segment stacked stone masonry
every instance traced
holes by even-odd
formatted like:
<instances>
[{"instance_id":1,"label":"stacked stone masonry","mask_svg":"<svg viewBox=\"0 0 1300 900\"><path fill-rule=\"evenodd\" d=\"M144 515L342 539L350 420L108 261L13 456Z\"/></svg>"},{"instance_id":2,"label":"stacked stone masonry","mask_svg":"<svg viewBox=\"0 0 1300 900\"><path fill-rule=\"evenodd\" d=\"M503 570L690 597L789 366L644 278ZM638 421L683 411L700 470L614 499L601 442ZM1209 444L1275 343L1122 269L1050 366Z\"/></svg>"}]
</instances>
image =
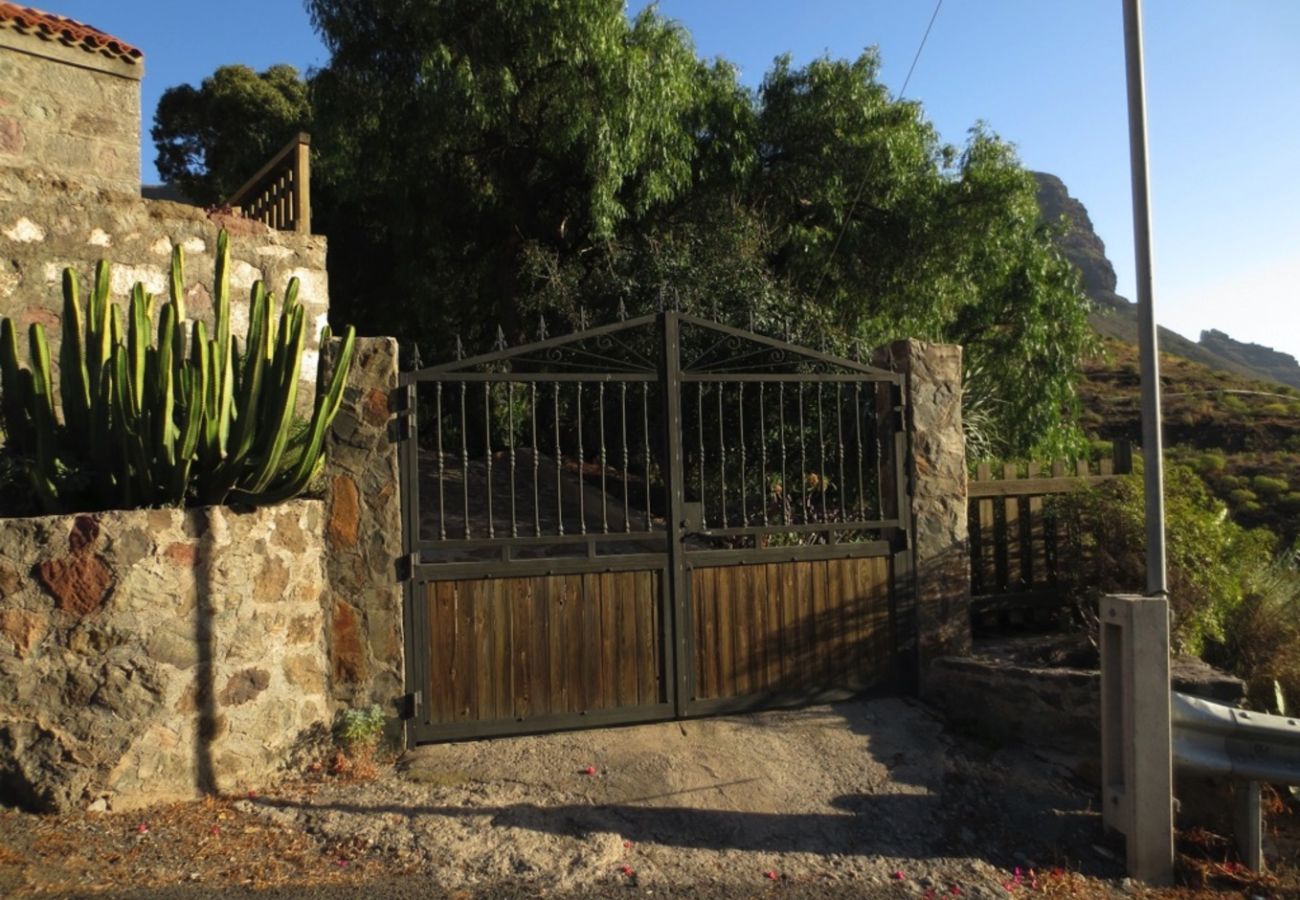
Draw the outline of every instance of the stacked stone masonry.
<instances>
[{"instance_id":1,"label":"stacked stone masonry","mask_svg":"<svg viewBox=\"0 0 1300 900\"><path fill-rule=\"evenodd\" d=\"M968 654L971 645L969 552L967 512L967 474L961 410L962 347L904 339L875 351L874 364L904 374L910 447L906 471L911 482L916 624L918 677L940 656ZM922 691L927 681L920 676Z\"/></svg>"},{"instance_id":2,"label":"stacked stone masonry","mask_svg":"<svg viewBox=\"0 0 1300 900\"><path fill-rule=\"evenodd\" d=\"M253 788L272 776L299 738L325 726L330 718L324 613L323 504L318 500L301 500L240 514L222 507L187 510L151 510L0 520L0 799L37 809L66 810L105 799L112 808Z\"/></svg>"},{"instance_id":3,"label":"stacked stone masonry","mask_svg":"<svg viewBox=\"0 0 1300 900\"><path fill-rule=\"evenodd\" d=\"M397 384L397 344L392 338L358 339L348 385L326 449L327 521L325 532L329 601L332 695L340 702L352 705L381 704L391 716L396 712L393 703L404 691L402 595L395 564L402 552L397 457L390 431L391 400Z\"/></svg>"},{"instance_id":4,"label":"stacked stone masonry","mask_svg":"<svg viewBox=\"0 0 1300 900\"><path fill-rule=\"evenodd\" d=\"M36 321L43 325L51 345L52 362L57 366L62 312L62 272L68 266L79 272L84 297L98 260L107 259L112 265L111 296L123 306L137 280L157 296L166 298L172 245L184 247L186 271L186 308L189 319L212 323L212 282L216 237L223 226L231 235L232 332L242 337L247 331L250 287L261 279L279 300L290 278L297 277L308 324L308 343L301 370L300 412L310 411L310 390L315 384L319 331L328 322L328 282L325 267L326 243L324 237L273 231L258 223L172 202L148 200L74 183L38 170L0 167L0 314L15 320L25 349L27 326Z\"/></svg>"},{"instance_id":5,"label":"stacked stone masonry","mask_svg":"<svg viewBox=\"0 0 1300 900\"><path fill-rule=\"evenodd\" d=\"M129 63L12 30L0 29L0 166L35 166L92 185L138 196L140 188L140 80L144 67L139 63Z\"/></svg>"}]
</instances>

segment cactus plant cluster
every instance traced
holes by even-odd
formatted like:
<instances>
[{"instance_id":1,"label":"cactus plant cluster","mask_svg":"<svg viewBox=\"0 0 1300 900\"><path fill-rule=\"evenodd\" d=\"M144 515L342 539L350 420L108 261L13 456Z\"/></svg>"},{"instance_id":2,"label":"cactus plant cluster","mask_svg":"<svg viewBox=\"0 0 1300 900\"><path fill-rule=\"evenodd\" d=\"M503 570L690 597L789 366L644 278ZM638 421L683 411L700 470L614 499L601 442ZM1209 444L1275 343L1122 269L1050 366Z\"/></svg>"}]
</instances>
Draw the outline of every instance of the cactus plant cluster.
<instances>
[{"instance_id":1,"label":"cactus plant cluster","mask_svg":"<svg viewBox=\"0 0 1300 900\"><path fill-rule=\"evenodd\" d=\"M230 333L229 238L223 230L218 237L213 291L214 331L201 320L187 324L184 295L184 258L180 246L172 251L169 298L155 317L155 298L137 282L126 311L109 300L109 266L100 261L84 311L75 271L66 269L63 276L62 341L59 356L59 415L46 336L39 322L29 326L29 368L20 364L17 329L8 317L0 321L0 411L8 452L20 461L43 509L59 513L90 502L109 508L210 504L259 505L278 502L303 491L323 465L323 440L340 404L354 346L354 330L349 327L328 382L323 356L318 366L315 405L308 423L294 417L307 325L295 278L289 282L277 317L273 317L274 298L260 281L251 288L248 339L242 343ZM320 337L323 347L330 337L327 326Z\"/></svg>"}]
</instances>

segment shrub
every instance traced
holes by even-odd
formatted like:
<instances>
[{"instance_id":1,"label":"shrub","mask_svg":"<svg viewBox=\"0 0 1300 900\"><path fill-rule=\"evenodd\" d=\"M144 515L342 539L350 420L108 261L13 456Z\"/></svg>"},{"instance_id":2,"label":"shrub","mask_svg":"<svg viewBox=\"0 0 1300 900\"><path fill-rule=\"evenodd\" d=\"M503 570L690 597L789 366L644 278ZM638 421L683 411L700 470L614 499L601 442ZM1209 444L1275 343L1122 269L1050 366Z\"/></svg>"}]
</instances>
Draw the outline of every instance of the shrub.
<instances>
[{"instance_id":1,"label":"shrub","mask_svg":"<svg viewBox=\"0 0 1300 900\"><path fill-rule=\"evenodd\" d=\"M132 290L127 313L109 299L109 267L99 262L84 318L75 271L65 269L59 394L62 418L56 405L49 351L42 325L33 322L28 333L30 369L20 364L15 324L7 317L0 322L0 416L6 436L5 453L23 472L43 510L52 513L102 508L225 503L252 505L278 502L303 491L322 466L324 436L339 407L354 345L354 331L349 328L328 385L324 356L318 364L314 411L308 423L296 417L296 402L306 330L305 312L297 301L297 279L289 281L277 321L272 318L273 299L260 281L251 289L248 337L243 346L231 333L228 236L223 230L218 237L213 292L214 324L211 338L203 321L193 321L187 342L182 251L173 249L169 302L155 310L154 298L138 282Z\"/></svg>"},{"instance_id":2,"label":"shrub","mask_svg":"<svg viewBox=\"0 0 1300 900\"><path fill-rule=\"evenodd\" d=\"M1224 642L1211 657L1213 662L1233 671L1246 681L1250 698L1257 708L1274 708L1273 685L1280 685L1289 709L1294 709L1300 701L1300 572L1294 552L1284 554L1257 570L1249 580L1243 600L1229 611L1224 621Z\"/></svg>"},{"instance_id":3,"label":"shrub","mask_svg":"<svg viewBox=\"0 0 1300 900\"><path fill-rule=\"evenodd\" d=\"M1243 506L1249 503L1253 503L1258 499L1256 494L1251 490L1244 488L1237 488L1229 492L1228 499L1235 506Z\"/></svg>"},{"instance_id":4,"label":"shrub","mask_svg":"<svg viewBox=\"0 0 1300 900\"><path fill-rule=\"evenodd\" d=\"M1174 614L1173 643L1177 651L1200 655L1208 642L1223 642L1225 618L1241 603L1253 573L1269 564L1275 540L1266 530L1246 530L1229 519L1226 507L1208 493L1204 484L1191 468L1171 464L1165 471L1165 492L1167 575L1170 604ZM1099 593L1140 591L1146 586L1144 490L1139 472L1058 499L1055 504L1063 533L1058 566L1063 581L1076 599L1092 601Z\"/></svg>"},{"instance_id":5,"label":"shrub","mask_svg":"<svg viewBox=\"0 0 1300 900\"><path fill-rule=\"evenodd\" d=\"M1288 491L1290 486L1286 479L1265 475L1255 475L1251 481L1252 487L1256 493L1267 497L1272 497Z\"/></svg>"},{"instance_id":6,"label":"shrub","mask_svg":"<svg viewBox=\"0 0 1300 900\"><path fill-rule=\"evenodd\" d=\"M1202 454L1197 457L1195 463L1196 469L1203 474L1209 474L1221 471L1225 468L1226 462L1226 457L1220 452L1211 451Z\"/></svg>"}]
</instances>

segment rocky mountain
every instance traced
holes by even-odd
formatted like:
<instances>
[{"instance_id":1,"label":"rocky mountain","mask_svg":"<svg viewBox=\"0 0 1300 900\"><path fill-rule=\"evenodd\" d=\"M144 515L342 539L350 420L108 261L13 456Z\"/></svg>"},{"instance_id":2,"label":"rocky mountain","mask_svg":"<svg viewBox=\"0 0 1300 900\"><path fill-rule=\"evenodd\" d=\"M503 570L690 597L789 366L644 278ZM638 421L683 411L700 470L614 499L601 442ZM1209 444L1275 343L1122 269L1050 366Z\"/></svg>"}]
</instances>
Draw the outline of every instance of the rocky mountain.
<instances>
[{"instance_id":1,"label":"rocky mountain","mask_svg":"<svg viewBox=\"0 0 1300 900\"><path fill-rule=\"evenodd\" d=\"M1212 329L1201 333L1199 344L1219 356L1260 372L1273 379L1295 387L1300 387L1300 365L1294 356L1259 344L1240 342L1220 331Z\"/></svg>"},{"instance_id":2,"label":"rocky mountain","mask_svg":"<svg viewBox=\"0 0 1300 900\"><path fill-rule=\"evenodd\" d=\"M1058 223L1064 217L1066 228L1059 238L1059 245L1065 256L1079 268L1085 292L1097 307L1090 317L1094 328L1104 336L1136 344L1138 339L1137 306L1116 292L1117 279L1112 265L1106 255L1104 243L1096 233L1083 203L1071 196L1061 178L1048 173L1035 172L1038 202L1045 222ZM1214 369L1253 379L1264 379L1300 388L1300 366L1294 357L1259 345L1240 342L1217 330L1203 332L1198 343L1164 327L1159 327L1159 349Z\"/></svg>"}]
</instances>

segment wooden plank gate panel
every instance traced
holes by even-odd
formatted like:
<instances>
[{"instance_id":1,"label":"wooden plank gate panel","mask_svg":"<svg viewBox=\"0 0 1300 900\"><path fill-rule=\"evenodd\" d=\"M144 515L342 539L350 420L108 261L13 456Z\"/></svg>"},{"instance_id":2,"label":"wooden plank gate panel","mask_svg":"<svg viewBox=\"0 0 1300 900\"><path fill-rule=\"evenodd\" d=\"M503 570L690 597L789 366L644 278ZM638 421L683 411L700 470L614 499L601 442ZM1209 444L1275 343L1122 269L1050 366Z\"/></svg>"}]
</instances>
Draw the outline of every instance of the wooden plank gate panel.
<instances>
[{"instance_id":1,"label":"wooden plank gate panel","mask_svg":"<svg viewBox=\"0 0 1300 900\"><path fill-rule=\"evenodd\" d=\"M512 721L665 703L663 642L655 609L663 586L659 571L642 571L519 578L473 579L425 582L420 601L428 608L428 642L432 650L425 688L430 699L429 720L433 723Z\"/></svg>"},{"instance_id":2,"label":"wooden plank gate panel","mask_svg":"<svg viewBox=\"0 0 1300 900\"><path fill-rule=\"evenodd\" d=\"M691 592L695 615L694 653L695 701L719 701L752 698L795 700L838 693L858 692L890 681L895 676L890 561L887 557L858 558L698 567L692 571Z\"/></svg>"}]
</instances>

